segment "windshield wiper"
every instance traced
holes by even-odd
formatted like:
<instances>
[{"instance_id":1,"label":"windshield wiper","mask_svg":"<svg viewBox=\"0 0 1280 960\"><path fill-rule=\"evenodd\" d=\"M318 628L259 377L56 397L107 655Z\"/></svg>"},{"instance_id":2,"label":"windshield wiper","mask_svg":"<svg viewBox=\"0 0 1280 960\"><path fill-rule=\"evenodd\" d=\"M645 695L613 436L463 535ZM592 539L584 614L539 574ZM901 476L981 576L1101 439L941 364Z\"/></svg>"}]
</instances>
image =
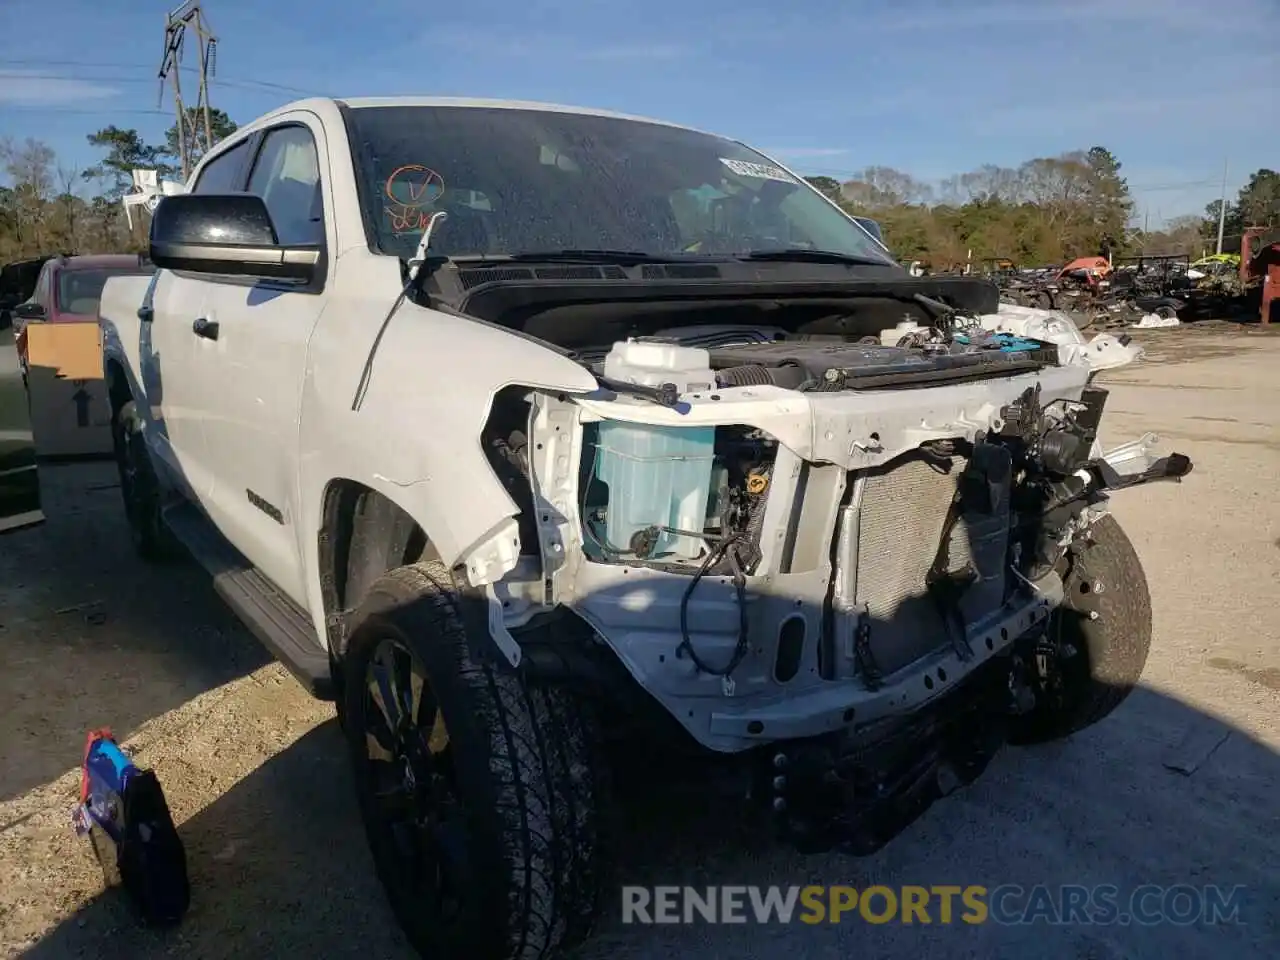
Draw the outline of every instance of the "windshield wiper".
<instances>
[{"instance_id":1,"label":"windshield wiper","mask_svg":"<svg viewBox=\"0 0 1280 960\"><path fill-rule=\"evenodd\" d=\"M675 253L660 254L634 250L586 249L559 249L544 251L523 251L506 254L478 254L473 257L465 255L452 258L461 261L471 260L513 262L562 262L632 264L678 262L698 258L694 256Z\"/></svg>"},{"instance_id":2,"label":"windshield wiper","mask_svg":"<svg viewBox=\"0 0 1280 960\"><path fill-rule=\"evenodd\" d=\"M847 264L851 265L890 266L888 262L882 259L808 248L779 248L771 249L754 250L738 255L737 259L748 261L762 261Z\"/></svg>"}]
</instances>

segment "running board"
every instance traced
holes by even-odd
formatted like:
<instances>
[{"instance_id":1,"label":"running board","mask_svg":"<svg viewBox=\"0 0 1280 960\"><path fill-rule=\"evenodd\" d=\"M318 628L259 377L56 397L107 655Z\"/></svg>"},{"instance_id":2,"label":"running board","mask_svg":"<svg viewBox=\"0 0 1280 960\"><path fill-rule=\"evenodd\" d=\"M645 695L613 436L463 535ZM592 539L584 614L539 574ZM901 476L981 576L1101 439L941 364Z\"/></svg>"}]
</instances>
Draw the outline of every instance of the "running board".
<instances>
[{"instance_id":1,"label":"running board","mask_svg":"<svg viewBox=\"0 0 1280 960\"><path fill-rule=\"evenodd\" d=\"M295 677L313 696L323 700L334 700L334 691L327 648L319 641L307 613L280 590L229 543L196 506L184 502L165 509L164 520L170 532L210 574L216 591L258 639Z\"/></svg>"}]
</instances>

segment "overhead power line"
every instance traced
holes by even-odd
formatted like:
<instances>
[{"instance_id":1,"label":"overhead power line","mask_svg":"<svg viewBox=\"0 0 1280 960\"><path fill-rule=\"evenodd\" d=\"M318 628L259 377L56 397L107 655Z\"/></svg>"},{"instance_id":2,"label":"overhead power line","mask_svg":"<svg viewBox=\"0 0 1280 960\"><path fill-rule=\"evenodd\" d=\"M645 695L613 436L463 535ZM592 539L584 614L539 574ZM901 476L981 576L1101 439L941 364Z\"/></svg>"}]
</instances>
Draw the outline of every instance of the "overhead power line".
<instances>
[{"instance_id":1,"label":"overhead power line","mask_svg":"<svg viewBox=\"0 0 1280 960\"><path fill-rule=\"evenodd\" d=\"M1148 185L1130 185L1130 191L1153 192L1158 192L1176 190L1182 190L1197 187L1215 185L1217 180L1209 179L1187 181Z\"/></svg>"},{"instance_id":2,"label":"overhead power line","mask_svg":"<svg viewBox=\"0 0 1280 960\"><path fill-rule=\"evenodd\" d=\"M11 69L23 61L0 60L0 79L58 81L62 82L151 84L156 82L156 75L145 77L57 72L35 73ZM247 77L229 78L219 75L216 79L217 84L241 89L273 91L305 96L322 96L327 95L314 89L302 88L270 81ZM121 69L147 69L141 65L101 64L97 68L110 67ZM197 73L194 68L183 66L182 71L186 73ZM45 65L59 65L46 60Z\"/></svg>"},{"instance_id":3,"label":"overhead power line","mask_svg":"<svg viewBox=\"0 0 1280 960\"><path fill-rule=\"evenodd\" d=\"M117 115L126 115L171 116L171 112L157 109L117 108L106 106L94 109L74 108L36 104L1 105L2 110L33 111L38 111L42 114L59 115L90 115L94 116Z\"/></svg>"}]
</instances>

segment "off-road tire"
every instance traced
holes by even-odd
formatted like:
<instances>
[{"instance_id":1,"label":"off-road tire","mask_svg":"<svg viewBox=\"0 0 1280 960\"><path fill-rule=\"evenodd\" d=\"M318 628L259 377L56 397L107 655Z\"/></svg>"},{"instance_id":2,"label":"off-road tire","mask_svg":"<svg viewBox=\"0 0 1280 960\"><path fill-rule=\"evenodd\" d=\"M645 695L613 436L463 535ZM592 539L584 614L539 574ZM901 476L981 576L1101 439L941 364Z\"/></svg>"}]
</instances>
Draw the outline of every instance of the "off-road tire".
<instances>
[{"instance_id":1,"label":"off-road tire","mask_svg":"<svg viewBox=\"0 0 1280 960\"><path fill-rule=\"evenodd\" d=\"M597 726L588 705L561 688L535 685L514 671L483 660L473 653L460 599L445 566L434 560L393 569L374 584L354 616L351 637L343 659L345 732L352 759L357 795L375 865L396 917L418 953L434 960L533 960L574 945L589 936L599 913L609 865L608 786ZM426 681L447 729L453 779L466 835L467 885L460 918L446 928L429 920L430 913L398 880L397 865L374 800L365 697L367 671L375 651L386 638L407 649L424 669Z\"/></svg>"},{"instance_id":2,"label":"off-road tire","mask_svg":"<svg viewBox=\"0 0 1280 960\"><path fill-rule=\"evenodd\" d=\"M176 548L162 517L162 490L142 435L143 425L137 412L135 401L126 401L117 411L112 421L113 448L131 539L136 551L143 559L154 562L170 559L175 555Z\"/></svg>"},{"instance_id":3,"label":"off-road tire","mask_svg":"<svg viewBox=\"0 0 1280 960\"><path fill-rule=\"evenodd\" d=\"M1065 580L1065 603L1049 623L1050 637L1072 644L1078 654L1062 663L1066 697L1052 710L1041 706L1016 721L1010 739L1017 744L1035 744L1059 739L1084 729L1105 718L1123 702L1140 680L1149 652L1152 636L1152 609L1147 581L1139 558L1125 532L1111 515L1105 515L1090 527L1089 540L1074 553Z\"/></svg>"},{"instance_id":4,"label":"off-road tire","mask_svg":"<svg viewBox=\"0 0 1280 960\"><path fill-rule=\"evenodd\" d=\"M1178 313L1173 307L1166 305L1161 305L1154 310L1155 315L1163 319L1178 319Z\"/></svg>"}]
</instances>

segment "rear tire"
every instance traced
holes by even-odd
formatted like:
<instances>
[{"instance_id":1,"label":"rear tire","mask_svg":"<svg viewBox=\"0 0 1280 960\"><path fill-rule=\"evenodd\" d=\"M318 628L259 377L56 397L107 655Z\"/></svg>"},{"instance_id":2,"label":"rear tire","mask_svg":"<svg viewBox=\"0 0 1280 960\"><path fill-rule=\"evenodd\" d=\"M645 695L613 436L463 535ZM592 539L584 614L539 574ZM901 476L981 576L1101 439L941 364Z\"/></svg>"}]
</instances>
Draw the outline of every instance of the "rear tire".
<instances>
[{"instance_id":1,"label":"rear tire","mask_svg":"<svg viewBox=\"0 0 1280 960\"><path fill-rule=\"evenodd\" d=\"M161 510L162 496L160 484L145 444L143 425L134 401L129 400L120 407L112 421L113 446L131 539L138 555L149 562L170 559L175 553L174 543L163 521Z\"/></svg>"},{"instance_id":2,"label":"rear tire","mask_svg":"<svg viewBox=\"0 0 1280 960\"><path fill-rule=\"evenodd\" d=\"M433 960L498 960L538 958L586 939L598 915L607 857L602 817L607 815L607 788L594 719L585 705L560 688L534 686L516 674L479 661L472 654L460 600L444 565L430 561L393 569L373 585L357 613L343 663L345 727L359 803L376 869L397 919L418 953Z\"/></svg>"},{"instance_id":3,"label":"rear tire","mask_svg":"<svg viewBox=\"0 0 1280 960\"><path fill-rule=\"evenodd\" d=\"M1010 738L1013 743L1034 744L1060 739L1095 724L1115 710L1139 682L1147 660L1152 636L1152 612L1148 584L1139 558L1125 532L1111 515L1105 515L1090 528L1090 541L1077 551L1065 580L1065 603L1049 622L1049 637L1065 655L1056 660L1062 683L1057 697L1042 697L1033 712L1016 719Z\"/></svg>"}]
</instances>

